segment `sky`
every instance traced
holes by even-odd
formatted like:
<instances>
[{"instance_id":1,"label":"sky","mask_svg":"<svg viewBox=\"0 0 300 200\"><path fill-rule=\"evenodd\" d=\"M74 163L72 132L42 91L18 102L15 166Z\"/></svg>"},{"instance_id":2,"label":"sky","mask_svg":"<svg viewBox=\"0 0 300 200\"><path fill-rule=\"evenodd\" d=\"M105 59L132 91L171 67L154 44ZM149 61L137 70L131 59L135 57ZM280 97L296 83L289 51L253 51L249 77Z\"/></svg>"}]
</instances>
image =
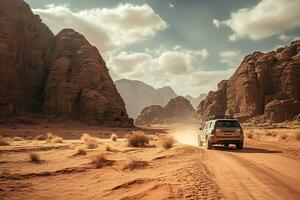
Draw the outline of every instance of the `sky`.
<instances>
[{"instance_id":1,"label":"sky","mask_svg":"<svg viewBox=\"0 0 300 200\"><path fill-rule=\"evenodd\" d=\"M56 34L64 28L72 28L86 37L90 43L98 48L108 67L113 80L123 79L124 78L142 81L157 88L167 86L171 86L178 95L189 95L196 97L203 93L207 93L211 90L215 90L218 82L229 78L238 67L244 56L255 51L267 52L286 45L300 37L300 0L168 0L129 0L125 1L105 0L26 0L36 14L40 15L43 22Z\"/></svg>"}]
</instances>

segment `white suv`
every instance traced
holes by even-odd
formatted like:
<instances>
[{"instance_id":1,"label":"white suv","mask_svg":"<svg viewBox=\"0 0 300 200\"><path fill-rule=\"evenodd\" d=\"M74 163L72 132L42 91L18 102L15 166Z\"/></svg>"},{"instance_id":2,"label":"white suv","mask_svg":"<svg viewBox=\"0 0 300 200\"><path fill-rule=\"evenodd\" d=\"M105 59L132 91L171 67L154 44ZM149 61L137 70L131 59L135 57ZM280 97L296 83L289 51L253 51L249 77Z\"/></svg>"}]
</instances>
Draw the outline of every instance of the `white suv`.
<instances>
[{"instance_id":1,"label":"white suv","mask_svg":"<svg viewBox=\"0 0 300 200\"><path fill-rule=\"evenodd\" d=\"M226 146L224 147L228 147L230 143L231 144L235 144L237 149L243 149L244 137L242 128L239 123L236 119L213 119L215 120L210 120L205 123L200 129L201 130L199 134L198 135L198 142L199 146L203 146L203 143L206 143L207 149L211 149L214 144L222 144Z\"/></svg>"}]
</instances>

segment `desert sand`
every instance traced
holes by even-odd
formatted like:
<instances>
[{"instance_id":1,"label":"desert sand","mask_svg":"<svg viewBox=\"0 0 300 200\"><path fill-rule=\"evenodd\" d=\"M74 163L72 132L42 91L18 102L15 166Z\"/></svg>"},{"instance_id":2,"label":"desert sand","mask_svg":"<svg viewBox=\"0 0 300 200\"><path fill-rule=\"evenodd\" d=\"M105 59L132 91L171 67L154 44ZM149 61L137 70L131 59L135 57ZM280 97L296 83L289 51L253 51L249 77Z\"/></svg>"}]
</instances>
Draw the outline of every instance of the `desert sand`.
<instances>
[{"instance_id":1,"label":"desert sand","mask_svg":"<svg viewBox=\"0 0 300 200\"><path fill-rule=\"evenodd\" d=\"M32 140L17 141L7 138L9 145L0 146L0 199L125 199L255 199L300 199L299 187L300 183L300 140L293 136L300 132L300 128L290 129L245 129L245 148L237 151L233 145L228 148L218 146L211 150L196 145L197 131L196 127L147 127L147 129L125 129L96 127L71 123L60 124L34 125L2 125L0 129L0 135L12 138L16 136L25 138L29 135L33 138L38 135L45 134L50 132L63 138L62 143ZM128 147L126 137L132 130L146 133L151 139L149 145L142 147ZM164 149L161 144L161 139L166 133L178 141L170 149ZM86 143L80 139L83 133L88 133L96 138L97 147L87 148ZM105 159L98 164L92 162L95 154L104 155ZM39 157L39 162L30 162L30 156L33 153ZM110 139L112 132L119 136L115 142ZM287 134L287 138L281 137L282 133ZM78 149L83 149L79 154Z\"/></svg>"}]
</instances>

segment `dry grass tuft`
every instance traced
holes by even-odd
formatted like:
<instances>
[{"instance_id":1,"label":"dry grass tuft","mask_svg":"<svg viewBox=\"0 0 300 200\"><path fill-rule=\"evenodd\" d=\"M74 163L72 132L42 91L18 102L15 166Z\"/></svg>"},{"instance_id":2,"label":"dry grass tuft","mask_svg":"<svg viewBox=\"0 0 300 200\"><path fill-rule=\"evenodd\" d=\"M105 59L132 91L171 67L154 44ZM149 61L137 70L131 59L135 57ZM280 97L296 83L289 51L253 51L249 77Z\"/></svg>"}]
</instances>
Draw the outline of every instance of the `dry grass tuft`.
<instances>
[{"instance_id":1,"label":"dry grass tuft","mask_svg":"<svg viewBox=\"0 0 300 200\"><path fill-rule=\"evenodd\" d=\"M273 134L272 133L268 131L268 132L265 133L265 136L273 136Z\"/></svg>"},{"instance_id":2,"label":"dry grass tuft","mask_svg":"<svg viewBox=\"0 0 300 200\"><path fill-rule=\"evenodd\" d=\"M76 153L72 155L75 156L86 156L87 154L85 150L83 149L78 149Z\"/></svg>"},{"instance_id":3,"label":"dry grass tuft","mask_svg":"<svg viewBox=\"0 0 300 200\"><path fill-rule=\"evenodd\" d=\"M35 140L42 141L46 140L47 139L45 135L39 135L35 137Z\"/></svg>"},{"instance_id":4,"label":"dry grass tuft","mask_svg":"<svg viewBox=\"0 0 300 200\"><path fill-rule=\"evenodd\" d=\"M84 144L85 143L87 149L94 149L98 147L97 139L96 138L89 135L90 134L85 133L81 138L81 140Z\"/></svg>"},{"instance_id":5,"label":"dry grass tuft","mask_svg":"<svg viewBox=\"0 0 300 200\"><path fill-rule=\"evenodd\" d=\"M34 153L29 153L29 158L31 163L39 164L43 162L42 161L39 156L38 154Z\"/></svg>"},{"instance_id":6,"label":"dry grass tuft","mask_svg":"<svg viewBox=\"0 0 300 200\"><path fill-rule=\"evenodd\" d=\"M253 134L252 133L248 133L246 134L247 138L252 139L253 138Z\"/></svg>"},{"instance_id":7,"label":"dry grass tuft","mask_svg":"<svg viewBox=\"0 0 300 200\"><path fill-rule=\"evenodd\" d=\"M149 166L148 162L146 161L139 160L131 158L127 164L125 164L125 167L124 165L123 170L129 170L131 171L137 169L141 169L146 167Z\"/></svg>"},{"instance_id":8,"label":"dry grass tuft","mask_svg":"<svg viewBox=\"0 0 300 200\"><path fill-rule=\"evenodd\" d=\"M63 143L63 138L60 137L54 134L50 133L48 133L47 136L47 142L52 143Z\"/></svg>"},{"instance_id":9,"label":"dry grass tuft","mask_svg":"<svg viewBox=\"0 0 300 200\"><path fill-rule=\"evenodd\" d=\"M0 134L0 146L8 146L9 144L7 140L8 139L6 139L2 136Z\"/></svg>"},{"instance_id":10,"label":"dry grass tuft","mask_svg":"<svg viewBox=\"0 0 300 200\"><path fill-rule=\"evenodd\" d=\"M160 142L162 146L164 149L168 149L172 148L175 142L174 138L170 136L164 136L166 137L162 137L160 140Z\"/></svg>"},{"instance_id":11,"label":"dry grass tuft","mask_svg":"<svg viewBox=\"0 0 300 200\"><path fill-rule=\"evenodd\" d=\"M128 143L128 146L133 147L140 147L145 146L149 144L149 137L143 132L134 132L129 135L128 135L127 139Z\"/></svg>"},{"instance_id":12,"label":"dry grass tuft","mask_svg":"<svg viewBox=\"0 0 300 200\"><path fill-rule=\"evenodd\" d=\"M15 137L11 140L16 141L23 141L25 140L21 137Z\"/></svg>"},{"instance_id":13,"label":"dry grass tuft","mask_svg":"<svg viewBox=\"0 0 300 200\"><path fill-rule=\"evenodd\" d=\"M293 134L293 138L297 140L300 140L300 132L297 132Z\"/></svg>"},{"instance_id":14,"label":"dry grass tuft","mask_svg":"<svg viewBox=\"0 0 300 200\"><path fill-rule=\"evenodd\" d=\"M118 135L114 133L110 135L112 136L110 137L112 141L116 141L118 139Z\"/></svg>"},{"instance_id":15,"label":"dry grass tuft","mask_svg":"<svg viewBox=\"0 0 300 200\"><path fill-rule=\"evenodd\" d=\"M279 135L279 137L281 140L285 140L288 139L288 135L284 133L283 133Z\"/></svg>"},{"instance_id":16,"label":"dry grass tuft","mask_svg":"<svg viewBox=\"0 0 300 200\"><path fill-rule=\"evenodd\" d=\"M113 163L113 161L109 160L106 159L105 154L105 153L100 151L100 152L95 153L90 156L91 162L93 164L97 167L95 168L100 168L106 166L112 165Z\"/></svg>"}]
</instances>

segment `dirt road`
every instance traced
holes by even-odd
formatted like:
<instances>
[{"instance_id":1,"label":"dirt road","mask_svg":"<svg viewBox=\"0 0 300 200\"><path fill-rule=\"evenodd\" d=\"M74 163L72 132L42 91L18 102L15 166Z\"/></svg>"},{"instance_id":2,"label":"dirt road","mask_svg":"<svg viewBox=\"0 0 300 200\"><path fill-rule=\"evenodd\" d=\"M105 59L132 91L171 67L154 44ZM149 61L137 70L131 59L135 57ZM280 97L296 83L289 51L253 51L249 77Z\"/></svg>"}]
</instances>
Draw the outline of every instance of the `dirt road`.
<instances>
[{"instance_id":1,"label":"dirt road","mask_svg":"<svg viewBox=\"0 0 300 200\"><path fill-rule=\"evenodd\" d=\"M300 199L300 192L299 188L300 182L300 162L297 160L293 160L276 154L277 152L254 148L246 148L240 152L233 149L226 149L220 147L213 151L205 150L203 151L204 157L204 162L213 172L215 176L215 179L220 189L222 196L226 199L274 199Z\"/></svg>"}]
</instances>

